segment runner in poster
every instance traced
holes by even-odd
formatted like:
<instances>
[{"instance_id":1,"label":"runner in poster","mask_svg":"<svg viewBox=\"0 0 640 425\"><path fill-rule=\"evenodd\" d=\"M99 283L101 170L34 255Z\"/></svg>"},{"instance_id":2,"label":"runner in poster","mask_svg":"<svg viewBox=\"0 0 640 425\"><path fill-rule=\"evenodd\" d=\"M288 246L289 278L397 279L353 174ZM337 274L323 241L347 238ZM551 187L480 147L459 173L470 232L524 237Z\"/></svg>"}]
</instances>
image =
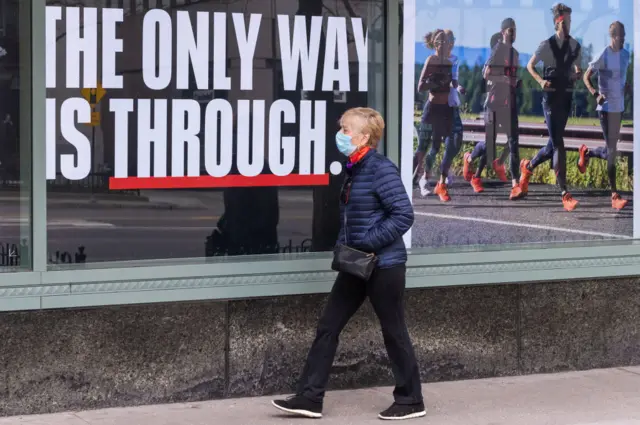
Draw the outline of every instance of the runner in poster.
<instances>
[{"instance_id":1,"label":"runner in poster","mask_svg":"<svg viewBox=\"0 0 640 425\"><path fill-rule=\"evenodd\" d=\"M504 163L507 154L510 159L510 170L512 178L511 200L522 197L522 191L519 186L519 148L518 144L519 136L516 90L521 81L517 78L519 59L519 52L512 46L516 39L516 27L514 19L508 18L501 23L501 39L496 40L492 37L492 50L491 55L483 69L483 76L487 82L488 91L485 106L485 122L487 137L492 137L495 144L498 130L502 130L507 134L508 142L503 151L501 157L493 161L493 167L499 177L503 181L507 181ZM473 152L465 154L463 174L466 180L470 181L473 188L476 193L484 191L481 179L481 175L486 163L486 142L481 142L476 145ZM471 169L472 160L480 158L479 166L474 175Z\"/></svg>"},{"instance_id":2,"label":"runner in poster","mask_svg":"<svg viewBox=\"0 0 640 425\"><path fill-rule=\"evenodd\" d=\"M577 207L578 203L568 191L566 179L566 152L564 142L564 133L571 110L574 84L581 76L581 44L570 35L572 9L565 4L559 3L554 6L552 10L556 33L540 44L537 50L528 63L527 68L532 77L537 81L544 91L543 103L543 111L550 138L548 143L536 154L532 160L523 160L521 164L521 171L520 188L525 196L528 192L528 185L535 168L547 160L552 160L557 182L561 191L563 207L568 211L572 211ZM541 61L544 66L543 76L539 75L535 67Z\"/></svg>"},{"instance_id":3,"label":"runner in poster","mask_svg":"<svg viewBox=\"0 0 640 425\"><path fill-rule=\"evenodd\" d=\"M423 112L422 123L430 126L432 133L432 145L425 164L424 181L429 179L435 158L440 149L443 140L450 135L453 125L453 109L449 104L449 97L452 80L452 63L449 59L448 38L443 30L439 29L425 35L425 44L436 52L427 58L420 76L418 90L420 92L429 91L429 96ZM440 175L438 182L434 191L443 203L450 201L446 180L448 171L441 166Z\"/></svg>"},{"instance_id":4,"label":"runner in poster","mask_svg":"<svg viewBox=\"0 0 640 425\"><path fill-rule=\"evenodd\" d=\"M449 59L452 63L452 81L449 96L449 104L453 109L454 114L452 132L445 140L445 151L441 166L446 171L447 177L445 181L447 186L451 184L452 176L448 172L455 158L459 153L462 147L463 139L463 126L460 111L461 102L459 95L464 95L466 91L463 86L459 85L459 60L457 56L453 55L453 49L455 46L455 35L451 29L444 30L448 40L447 46ZM425 160L433 163L436 158L425 158L429 144L432 138L432 133L429 125L418 124L418 145L414 157L414 179L418 178L418 184L420 188L422 196L426 196L431 193L428 187L428 181L424 175Z\"/></svg>"},{"instance_id":5,"label":"runner in poster","mask_svg":"<svg viewBox=\"0 0 640 425\"><path fill-rule=\"evenodd\" d=\"M467 91L460 108L464 125L462 153L456 157L448 177L464 174L463 153L484 151L485 142L492 143L479 116L485 111L486 94L495 91L491 79L485 81L483 69L491 56L490 39L500 28L503 18L510 17L515 21L517 34L513 47L518 51L521 86L517 89L518 141L520 159L532 160L551 138L552 143L545 149L549 154L524 185L525 176L517 180L521 189L529 189L526 197L510 200L509 192L512 188L509 163L504 161L506 182L501 183L491 160L510 154L504 129L499 128L495 156L489 160L491 152L487 150L487 160L481 173L482 195L475 194L473 186L461 180L446 184L452 201L444 204L436 197L422 197L416 180L412 196L417 221L407 239L412 249L466 246L496 246L514 244L562 243L571 241L628 239L637 236L638 219L633 207L634 175L634 149L632 104L634 99L631 93L625 93L622 127L617 147L616 178L617 193L628 203L620 212L613 208L606 160L589 160L585 174L578 170L579 148L583 143L593 152L605 146L595 100L585 86L582 77L589 65L610 44L609 25L619 20L627 31L623 48L630 52L639 49L630 33L634 25L635 0L621 0L614 5L607 2L562 1L568 8L546 6L542 2L518 1L493 2L489 8L483 0L471 0L462 5L453 5L443 2L437 5L421 1L405 1L409 11L403 33L414 35L403 42L403 60L403 111L401 165L406 188L411 191L411 157L415 150L416 100L423 100L421 92L414 98L421 70L432 51L424 46L424 23L432 21L455 32L456 41L453 53L459 60L459 82ZM561 146L566 149L566 161L552 162L557 132L549 132L549 127L564 129ZM548 39L553 34L559 50L565 48L564 68L558 66ZM548 79L550 84L560 84L563 69L567 78L563 93L542 88L540 80ZM436 158L429 189L434 190L444 147ZM483 154L474 156L465 178L474 177ZM565 211L564 206L571 195L582 202L570 214ZM523 70L534 54L538 78ZM566 122L555 117L545 122L545 111L557 115L562 111L564 105ZM627 81L631 86L633 56L627 75ZM556 174L558 168L565 168L566 178ZM562 201L562 186L571 194ZM597 77L593 74L592 85L598 90ZM562 29L563 18L568 26ZM518 172L522 175L522 160Z\"/></svg>"},{"instance_id":6,"label":"runner in poster","mask_svg":"<svg viewBox=\"0 0 640 425\"><path fill-rule=\"evenodd\" d=\"M599 158L607 161L607 173L612 193L611 202L614 209L621 210L627 205L628 201L622 198L617 191L616 180L617 145L620 135L622 116L625 108L624 101L625 91L630 90L626 84L627 72L630 61L630 52L624 48L625 36L625 27L621 22L617 21L611 24L609 30L611 42L590 64L584 76L584 82L591 95L597 98L597 109L606 145L590 151L584 143L580 148L580 155L578 163L578 170L584 174L591 158ZM593 74L598 76L598 90L594 88L591 81Z\"/></svg>"},{"instance_id":7,"label":"runner in poster","mask_svg":"<svg viewBox=\"0 0 640 425\"><path fill-rule=\"evenodd\" d=\"M453 109L453 121L452 132L445 140L445 150L441 166L447 176L445 183L449 186L452 184L453 176L448 173L455 158L460 152L463 142L463 125L460 110L461 103L460 94L464 95L466 92L465 88L459 84L459 58L452 53L455 46L455 36L452 30L446 28L445 33L448 38L448 43L449 59L452 63L452 81L449 96L449 104Z\"/></svg>"}]
</instances>

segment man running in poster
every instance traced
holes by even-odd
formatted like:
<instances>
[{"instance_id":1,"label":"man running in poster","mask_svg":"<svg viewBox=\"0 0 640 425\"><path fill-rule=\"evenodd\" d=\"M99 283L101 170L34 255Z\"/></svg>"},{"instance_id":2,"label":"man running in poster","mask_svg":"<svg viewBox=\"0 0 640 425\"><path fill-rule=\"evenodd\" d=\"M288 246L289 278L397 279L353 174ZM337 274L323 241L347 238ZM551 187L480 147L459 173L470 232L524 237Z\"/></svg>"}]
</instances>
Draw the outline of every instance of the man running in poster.
<instances>
[{"instance_id":1,"label":"man running in poster","mask_svg":"<svg viewBox=\"0 0 640 425\"><path fill-rule=\"evenodd\" d=\"M543 162L552 159L557 181L561 191L563 207L568 211L572 211L577 207L578 203L567 190L566 177L566 152L564 144L564 132L571 111L574 83L581 77L581 46L570 34L572 8L560 3L554 6L552 10L556 33L548 39L542 42L529 62L527 68L532 77L538 82L544 91L542 106L549 135L549 142L534 157L531 161L523 160L521 164L520 188L525 196L528 191L528 186L534 169ZM534 68L539 62L543 62L544 69L542 78Z\"/></svg>"},{"instance_id":2,"label":"man running in poster","mask_svg":"<svg viewBox=\"0 0 640 425\"><path fill-rule=\"evenodd\" d=\"M482 174L487 164L486 153L486 141L482 141L475 144L472 152L466 152L463 157L463 176L466 181L470 182L474 192L479 193L484 192L482 180ZM495 172L501 181L506 182L508 181L505 168L504 163L509 155L509 150L508 145L503 148L500 157L494 160L492 165ZM491 52L495 48L497 44L502 42L503 38L502 32L498 32L491 37L490 44ZM485 86L490 92L492 81L485 78L487 74L488 62L483 67L482 73ZM486 110L489 97L487 92L483 105ZM479 159L477 169L473 171L473 164L476 159Z\"/></svg>"},{"instance_id":3,"label":"man running in poster","mask_svg":"<svg viewBox=\"0 0 640 425\"><path fill-rule=\"evenodd\" d=\"M586 145L581 145L579 153L578 170L585 174L590 158L598 158L607 160L607 171L612 193L612 207L620 211L629 203L617 193L616 180L617 144L620 134L622 117L625 107L625 88L628 92L630 87L626 84L627 72L630 62L630 53L623 48L625 39L625 27L621 22L617 21L611 24L609 31L611 42L590 64L584 76L584 82L588 90L597 100L597 109L605 141L605 146L590 151ZM598 78L598 91L592 86L591 78L595 73Z\"/></svg>"},{"instance_id":4,"label":"man running in poster","mask_svg":"<svg viewBox=\"0 0 640 425\"><path fill-rule=\"evenodd\" d=\"M501 27L502 42L498 42L493 46L491 55L483 70L483 77L487 80L489 89L485 106L485 123L487 136L495 144L498 129L505 132L507 136L507 146L503 151L503 155L508 152L510 159L510 169L512 177L512 188L510 196L512 200L520 198L523 194L518 182L520 174L519 143L519 128L516 91L519 81L517 77L519 60L519 52L512 46L516 39L516 25L512 17L502 20ZM482 192L482 186L480 177L486 158L486 143L477 145L472 154L465 154L464 169L465 180L469 177L475 192ZM494 161L494 167L503 181L506 180L502 158ZM475 176L471 176L470 162L477 156L481 157L480 164ZM476 152L481 152L478 156Z\"/></svg>"}]
</instances>

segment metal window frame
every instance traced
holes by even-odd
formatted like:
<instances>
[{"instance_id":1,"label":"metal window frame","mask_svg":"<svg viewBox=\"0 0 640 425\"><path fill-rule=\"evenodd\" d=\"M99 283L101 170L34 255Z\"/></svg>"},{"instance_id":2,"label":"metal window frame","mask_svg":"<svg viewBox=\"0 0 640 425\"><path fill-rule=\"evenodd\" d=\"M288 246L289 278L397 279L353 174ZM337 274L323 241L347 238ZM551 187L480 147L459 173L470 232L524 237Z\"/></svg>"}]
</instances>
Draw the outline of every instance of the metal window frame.
<instances>
[{"instance_id":1,"label":"metal window frame","mask_svg":"<svg viewBox=\"0 0 640 425\"><path fill-rule=\"evenodd\" d=\"M32 247L33 271L0 273L0 311L80 307L202 300L220 300L329 292L335 276L329 267L330 253L267 255L263 256L204 259L139 261L108 264L90 264L75 269L47 268L44 101L45 95L44 66L32 66L32 100L33 126L31 130L33 140ZM640 274L640 241L629 240L541 245L467 247L443 250L415 249L410 252L407 275L409 288L499 284L503 283L620 277ZM392 121L388 135L400 134L400 102L399 77L390 78L398 69L399 31L388 31L386 54L393 59L387 66L386 108ZM44 0L31 0L32 10L31 40L44 39ZM386 25L399 25L399 0L387 0ZM635 54L640 53L640 4L635 4L634 36ZM41 43L33 43L31 59L33 64L43 64L45 46ZM640 86L634 86L634 121L640 122ZM397 162L405 156L396 145L388 150ZM640 80L640 61L635 61L634 71ZM640 148L634 152L634 163L640 163ZM640 126L635 126L634 137L640 141ZM640 220L637 210L633 221Z\"/></svg>"}]
</instances>

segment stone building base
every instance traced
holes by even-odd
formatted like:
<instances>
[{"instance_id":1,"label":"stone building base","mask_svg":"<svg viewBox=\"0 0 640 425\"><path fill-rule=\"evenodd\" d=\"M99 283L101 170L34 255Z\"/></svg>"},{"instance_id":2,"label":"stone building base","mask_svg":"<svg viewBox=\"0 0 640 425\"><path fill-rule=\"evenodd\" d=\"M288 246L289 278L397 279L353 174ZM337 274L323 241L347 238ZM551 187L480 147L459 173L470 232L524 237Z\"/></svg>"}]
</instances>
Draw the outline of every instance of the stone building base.
<instances>
[{"instance_id":1,"label":"stone building base","mask_svg":"<svg viewBox=\"0 0 640 425\"><path fill-rule=\"evenodd\" d=\"M204 400L216 398L266 395L291 392L313 338L316 323L327 296L313 295L250 300L25 312L0 314L0 415L4 416L134 405ZM408 290L407 297L407 319L425 382L565 371L640 364L640 280L636 279L606 280ZM345 329L334 365L329 388L340 389L393 384L377 319L367 302Z\"/></svg>"}]
</instances>

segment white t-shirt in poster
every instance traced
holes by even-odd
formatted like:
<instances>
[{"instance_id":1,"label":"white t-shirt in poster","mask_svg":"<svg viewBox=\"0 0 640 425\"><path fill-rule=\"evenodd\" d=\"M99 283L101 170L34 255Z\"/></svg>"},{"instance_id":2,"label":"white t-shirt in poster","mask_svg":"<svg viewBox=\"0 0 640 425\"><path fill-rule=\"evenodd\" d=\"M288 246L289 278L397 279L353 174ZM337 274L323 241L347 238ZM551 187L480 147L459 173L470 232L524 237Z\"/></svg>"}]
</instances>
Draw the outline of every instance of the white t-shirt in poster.
<instances>
[{"instance_id":1,"label":"white t-shirt in poster","mask_svg":"<svg viewBox=\"0 0 640 425\"><path fill-rule=\"evenodd\" d=\"M448 102L450 107L459 107L461 102L459 97L458 90L452 87L450 90L449 98ZM452 64L452 80L459 80L459 60L457 56L451 55L449 58Z\"/></svg>"},{"instance_id":2,"label":"white t-shirt in poster","mask_svg":"<svg viewBox=\"0 0 640 425\"><path fill-rule=\"evenodd\" d=\"M598 91L606 97L605 103L597 106L597 111L612 112L624 112L624 90L630 59L630 53L624 49L614 52L610 45L608 46L589 64L598 78Z\"/></svg>"}]
</instances>

